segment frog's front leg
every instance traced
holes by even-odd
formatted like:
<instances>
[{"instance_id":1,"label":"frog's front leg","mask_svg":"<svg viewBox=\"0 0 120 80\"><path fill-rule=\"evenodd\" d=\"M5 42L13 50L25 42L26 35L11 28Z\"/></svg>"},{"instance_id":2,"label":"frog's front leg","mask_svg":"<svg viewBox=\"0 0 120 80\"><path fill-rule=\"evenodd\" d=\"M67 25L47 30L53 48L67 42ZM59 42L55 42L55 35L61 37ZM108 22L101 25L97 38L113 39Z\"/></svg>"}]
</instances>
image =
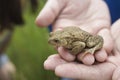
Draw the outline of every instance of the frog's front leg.
<instances>
[{"instance_id":1,"label":"frog's front leg","mask_svg":"<svg viewBox=\"0 0 120 80\"><path fill-rule=\"evenodd\" d=\"M71 54L75 55L81 52L85 47L86 46L84 42L77 41L72 43L72 47L73 47L70 51Z\"/></svg>"}]
</instances>

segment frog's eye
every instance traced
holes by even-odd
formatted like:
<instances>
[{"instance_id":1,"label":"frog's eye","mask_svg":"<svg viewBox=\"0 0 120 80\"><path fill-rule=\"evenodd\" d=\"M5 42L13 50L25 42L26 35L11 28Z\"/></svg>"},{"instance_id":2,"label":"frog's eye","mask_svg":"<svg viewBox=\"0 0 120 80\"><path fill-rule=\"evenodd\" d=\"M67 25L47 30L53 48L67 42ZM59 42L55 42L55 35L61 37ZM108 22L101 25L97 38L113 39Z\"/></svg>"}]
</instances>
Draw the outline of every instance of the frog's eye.
<instances>
[{"instance_id":1,"label":"frog's eye","mask_svg":"<svg viewBox=\"0 0 120 80\"><path fill-rule=\"evenodd\" d=\"M55 43L59 43L59 40L55 39L54 41Z\"/></svg>"}]
</instances>

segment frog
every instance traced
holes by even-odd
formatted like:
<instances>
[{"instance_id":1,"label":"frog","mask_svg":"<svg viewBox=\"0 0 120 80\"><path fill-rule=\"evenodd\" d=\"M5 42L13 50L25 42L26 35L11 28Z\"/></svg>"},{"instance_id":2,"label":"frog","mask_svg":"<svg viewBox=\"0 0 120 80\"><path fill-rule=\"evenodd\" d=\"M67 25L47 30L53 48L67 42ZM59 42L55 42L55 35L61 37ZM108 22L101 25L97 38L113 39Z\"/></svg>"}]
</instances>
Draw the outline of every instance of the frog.
<instances>
[{"instance_id":1,"label":"frog","mask_svg":"<svg viewBox=\"0 0 120 80\"><path fill-rule=\"evenodd\" d=\"M70 27L66 27L61 30L56 31L52 32L50 32L49 36L48 43L56 47L62 47L68 50L70 54L71 53L72 55L76 55L80 53L83 53L83 57L84 56L88 53L93 54L97 51L101 49L103 46L104 41L102 36L98 35L94 35L89 33L89 32L86 31L81 29L81 28L74 26L68 26Z\"/></svg>"}]
</instances>

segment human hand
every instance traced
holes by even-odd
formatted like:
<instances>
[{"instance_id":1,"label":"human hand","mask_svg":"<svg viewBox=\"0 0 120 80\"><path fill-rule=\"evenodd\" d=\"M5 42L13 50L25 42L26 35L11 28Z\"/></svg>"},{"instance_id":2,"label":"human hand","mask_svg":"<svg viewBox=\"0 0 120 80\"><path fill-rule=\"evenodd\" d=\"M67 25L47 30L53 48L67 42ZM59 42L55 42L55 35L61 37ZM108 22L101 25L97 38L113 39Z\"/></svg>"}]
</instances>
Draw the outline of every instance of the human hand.
<instances>
[{"instance_id":1,"label":"human hand","mask_svg":"<svg viewBox=\"0 0 120 80\"><path fill-rule=\"evenodd\" d=\"M81 64L76 62L68 62L62 58L61 57L59 54L56 54L49 57L48 58L45 62L44 65L45 69L50 70L56 71L55 72L55 74L61 77L76 79L83 80L120 80L120 75L119 77L120 73L120 34L119 36L120 32L120 20L118 21L114 24L113 25L111 31L115 44L112 54L110 55L106 61L107 62L100 63L96 63L92 65L88 66L88 65Z\"/></svg>"},{"instance_id":2,"label":"human hand","mask_svg":"<svg viewBox=\"0 0 120 80\"><path fill-rule=\"evenodd\" d=\"M95 61L95 59L100 62L102 62L106 60L107 58L107 53L110 53L113 47L112 39L109 30L110 22L109 13L105 3L101 0L48 0L45 6L38 16L36 20L36 24L39 26L47 26L52 23L53 29L53 31L58 30L60 30L67 26L77 26L86 31L91 33L92 34L96 34L100 35L104 38L104 42L103 49L95 54L96 55L88 54L83 58L81 60L82 53L77 57L79 61L81 61L85 64L93 64ZM74 61L75 58L76 57L70 54L62 48L60 48L62 47L58 48L58 52L60 53L61 57L65 59L67 61ZM111 46L108 45L111 44Z\"/></svg>"}]
</instances>

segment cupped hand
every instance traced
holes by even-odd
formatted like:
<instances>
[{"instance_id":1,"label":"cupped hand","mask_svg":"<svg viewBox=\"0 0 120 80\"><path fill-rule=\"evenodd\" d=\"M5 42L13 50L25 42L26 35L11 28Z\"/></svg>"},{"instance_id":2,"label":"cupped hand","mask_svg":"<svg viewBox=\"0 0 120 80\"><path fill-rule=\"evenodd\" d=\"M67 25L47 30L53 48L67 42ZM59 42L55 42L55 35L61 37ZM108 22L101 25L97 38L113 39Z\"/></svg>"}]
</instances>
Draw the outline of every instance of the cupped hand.
<instances>
[{"instance_id":1,"label":"cupped hand","mask_svg":"<svg viewBox=\"0 0 120 80\"><path fill-rule=\"evenodd\" d=\"M81 61L85 64L90 64L90 65L94 63L95 61L95 59L100 62L106 61L108 53L110 53L113 47L113 44L111 36L109 31L110 21L108 9L106 5L103 0L48 0L45 6L42 10L38 16L36 20L36 24L39 26L49 26L47 25L52 24L53 28L53 31L60 30L61 30L65 27L70 26L77 26L86 31L92 34L96 34L100 35L104 38L104 42L103 49L102 49L94 55L90 54L87 54L85 57L81 58L82 53L77 57L79 61ZM73 61L75 58L76 57L68 53L69 52L60 47L59 49L58 47L58 51L63 59L67 61ZM111 44L111 46L108 45ZM69 57L70 55L70 59Z\"/></svg>"},{"instance_id":2,"label":"cupped hand","mask_svg":"<svg viewBox=\"0 0 120 80\"><path fill-rule=\"evenodd\" d=\"M45 69L50 70L56 71L55 72L55 74L61 77L70 78L80 80L120 80L120 75L119 77L120 73L120 26L119 28L120 24L120 20L119 20L114 24L113 25L111 29L111 32L115 43L114 48L112 52L108 57L106 61L102 63L96 63L92 65L88 66L89 65L82 64L75 62L69 62L65 60L58 54L53 55L49 57L48 58L45 62L44 65Z\"/></svg>"}]
</instances>

